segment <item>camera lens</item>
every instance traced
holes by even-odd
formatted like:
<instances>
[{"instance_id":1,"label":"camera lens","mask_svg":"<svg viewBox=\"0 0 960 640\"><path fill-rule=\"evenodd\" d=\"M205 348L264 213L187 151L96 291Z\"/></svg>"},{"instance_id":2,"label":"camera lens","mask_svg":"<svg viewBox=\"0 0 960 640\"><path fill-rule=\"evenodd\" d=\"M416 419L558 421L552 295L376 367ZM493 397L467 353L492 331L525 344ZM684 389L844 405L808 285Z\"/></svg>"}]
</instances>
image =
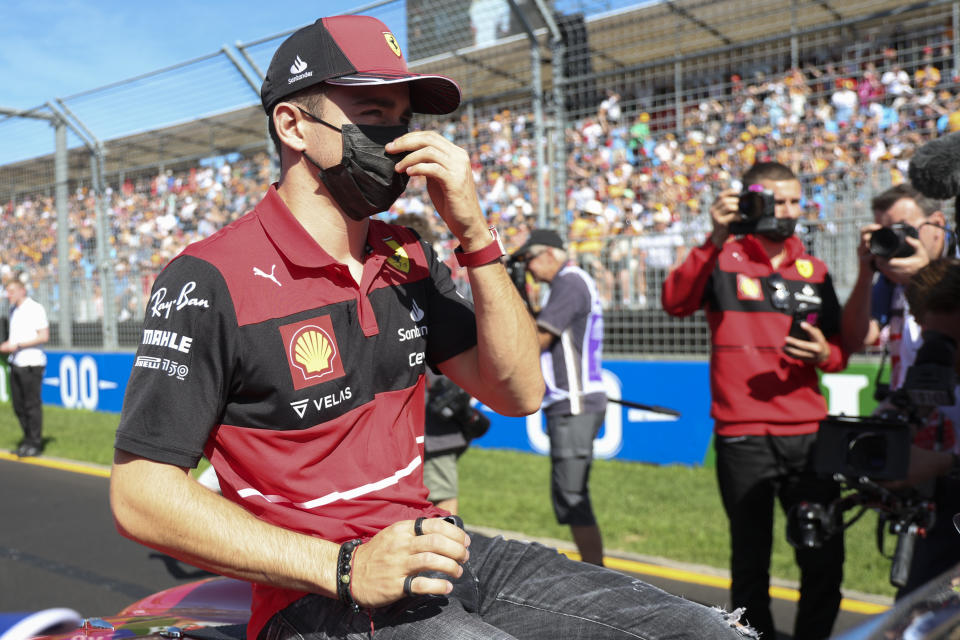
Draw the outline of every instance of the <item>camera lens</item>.
<instances>
[{"instance_id":1,"label":"camera lens","mask_svg":"<svg viewBox=\"0 0 960 640\"><path fill-rule=\"evenodd\" d=\"M887 227L885 227L873 232L870 239L870 253L876 256L884 258L891 258L896 252L900 245L901 240L896 231Z\"/></svg>"},{"instance_id":2,"label":"camera lens","mask_svg":"<svg viewBox=\"0 0 960 640\"><path fill-rule=\"evenodd\" d=\"M877 433L868 432L857 435L848 443L848 462L850 467L864 474L877 473L885 468L887 461L887 442L883 435Z\"/></svg>"},{"instance_id":3,"label":"camera lens","mask_svg":"<svg viewBox=\"0 0 960 640\"><path fill-rule=\"evenodd\" d=\"M914 248L905 240L907 236L918 238L917 230L912 226L901 223L897 223L888 227L884 227L872 233L869 248L871 254L884 258L895 258L911 256L914 252Z\"/></svg>"},{"instance_id":4,"label":"camera lens","mask_svg":"<svg viewBox=\"0 0 960 640\"><path fill-rule=\"evenodd\" d=\"M747 219L758 218L764 213L764 202L761 194L756 192L747 192L740 195L739 202L739 211L743 217Z\"/></svg>"}]
</instances>

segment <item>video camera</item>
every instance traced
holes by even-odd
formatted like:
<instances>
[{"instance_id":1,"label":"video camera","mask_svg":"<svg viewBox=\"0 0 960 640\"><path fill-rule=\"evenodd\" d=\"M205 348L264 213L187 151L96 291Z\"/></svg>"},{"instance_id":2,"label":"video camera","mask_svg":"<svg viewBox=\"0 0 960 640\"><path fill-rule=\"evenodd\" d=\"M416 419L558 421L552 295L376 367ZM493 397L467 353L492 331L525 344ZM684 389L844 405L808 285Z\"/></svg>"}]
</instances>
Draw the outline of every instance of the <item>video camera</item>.
<instances>
[{"instance_id":1,"label":"video camera","mask_svg":"<svg viewBox=\"0 0 960 640\"><path fill-rule=\"evenodd\" d=\"M878 550L884 554L884 530L898 537L892 560L890 582L899 588L906 584L916 537L925 535L935 522L935 506L928 492L913 488L892 490L882 486L880 482L903 479L907 476L914 425L920 424L933 407L953 404L956 375L953 366L957 345L948 336L932 331L925 331L923 344L913 365L908 369L903 386L888 397L887 408L870 417L829 416L820 423L812 466L818 474L831 476L840 483L845 494L831 504L801 503L787 514L787 539L794 548L818 548L827 539L851 526L870 508L878 512L877 533ZM848 521L844 521L844 512L859 507L859 512Z\"/></svg>"},{"instance_id":2,"label":"video camera","mask_svg":"<svg viewBox=\"0 0 960 640\"><path fill-rule=\"evenodd\" d=\"M883 258L894 258L907 257L914 254L915 250L907 241L907 237L918 238L918 229L906 223L897 223L880 229L871 234L869 245L869 250L872 255Z\"/></svg>"}]
</instances>

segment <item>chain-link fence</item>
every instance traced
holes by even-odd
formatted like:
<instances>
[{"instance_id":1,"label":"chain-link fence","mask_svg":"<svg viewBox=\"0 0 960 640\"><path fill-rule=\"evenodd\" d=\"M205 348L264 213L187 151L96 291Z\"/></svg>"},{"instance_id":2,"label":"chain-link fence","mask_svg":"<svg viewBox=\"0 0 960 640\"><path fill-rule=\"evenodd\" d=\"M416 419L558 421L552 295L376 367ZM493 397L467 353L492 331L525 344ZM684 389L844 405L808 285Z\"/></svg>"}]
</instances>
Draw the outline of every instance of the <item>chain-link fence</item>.
<instances>
[{"instance_id":1,"label":"chain-link fence","mask_svg":"<svg viewBox=\"0 0 960 640\"><path fill-rule=\"evenodd\" d=\"M598 14L600 4L530 0L411 0L373 3L357 11L378 17L395 30L413 70L446 74L460 82L465 101L452 116L418 119L416 126L435 128L470 151L483 210L515 247L533 225L559 228L575 246L593 240L594 265L607 307L607 353L616 356L703 356L710 348L703 316L673 319L659 309L659 291L666 270L709 233L709 203L758 159L775 159L793 168L804 184L804 238L813 253L828 263L843 301L855 278L856 229L870 218L869 198L903 179L912 152L930 138L960 128L960 104L956 80L960 3L946 0L905 4L900 0L682 0L646 2ZM0 108L0 207L5 231L0 266L5 277L22 271L52 318L53 347L134 348L153 279L160 268L189 242L205 237L250 209L278 174L257 92L268 59L288 32L223 49L204 57L22 111ZM386 217L407 212L435 216L423 182L416 179ZM449 252L454 241L438 226L440 252ZM581 215L594 200L602 206L602 215Z\"/></svg>"}]
</instances>

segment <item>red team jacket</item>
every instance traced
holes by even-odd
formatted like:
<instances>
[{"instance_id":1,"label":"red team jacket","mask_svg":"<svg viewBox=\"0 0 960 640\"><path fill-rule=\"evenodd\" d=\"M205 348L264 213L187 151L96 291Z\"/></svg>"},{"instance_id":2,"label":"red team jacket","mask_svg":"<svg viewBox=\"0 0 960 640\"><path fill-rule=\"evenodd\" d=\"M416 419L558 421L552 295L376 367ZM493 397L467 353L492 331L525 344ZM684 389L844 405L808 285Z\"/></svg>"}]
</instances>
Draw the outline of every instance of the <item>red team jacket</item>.
<instances>
[{"instance_id":1,"label":"red team jacket","mask_svg":"<svg viewBox=\"0 0 960 640\"><path fill-rule=\"evenodd\" d=\"M726 436L753 435L797 435L815 432L826 413L825 401L819 390L816 368L786 355L782 349L792 321L792 309L802 302L820 307L816 323L832 346L830 358L818 367L826 372L838 372L847 365L840 343L840 307L825 263L807 254L799 238L791 237L785 242L786 256L775 271L761 245L750 235L727 242L720 250L710 240L691 251L686 260L665 279L662 294L662 306L671 315L686 316L704 308L711 332L711 411L717 435Z\"/></svg>"}]
</instances>

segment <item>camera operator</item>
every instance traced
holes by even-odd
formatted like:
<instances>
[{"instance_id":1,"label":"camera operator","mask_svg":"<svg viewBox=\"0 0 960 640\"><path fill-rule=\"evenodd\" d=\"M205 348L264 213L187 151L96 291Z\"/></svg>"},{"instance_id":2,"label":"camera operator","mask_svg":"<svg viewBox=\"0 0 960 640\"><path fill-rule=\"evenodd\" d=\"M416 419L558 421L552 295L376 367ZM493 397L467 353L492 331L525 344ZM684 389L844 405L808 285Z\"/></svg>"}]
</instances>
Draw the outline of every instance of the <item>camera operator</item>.
<instances>
[{"instance_id":1,"label":"camera operator","mask_svg":"<svg viewBox=\"0 0 960 640\"><path fill-rule=\"evenodd\" d=\"M873 345L883 338L884 346L891 359L890 389L895 390L902 385L904 374L914 359L920 344L920 328L905 299L904 288L912 276L934 259L945 256L949 251L946 229L946 220L938 202L926 197L908 183L889 188L871 201L875 222L860 229L861 241L858 248L859 262L858 278L844 308L842 323L845 349L851 353L861 350L864 346ZM887 327L886 335L881 334L882 327Z\"/></svg>"},{"instance_id":2,"label":"camera operator","mask_svg":"<svg viewBox=\"0 0 960 640\"><path fill-rule=\"evenodd\" d=\"M534 228L525 244L515 251L511 260L525 263L526 269L537 282L549 283L549 292L536 318L541 351L541 367L547 387L543 403L551 449L551 494L558 523L569 525L573 539L584 562L603 565L602 537L591 504L588 483L593 454L593 443L603 423L607 400L601 376L603 325L602 307L596 284L590 275L570 262L563 241L554 230Z\"/></svg>"},{"instance_id":3,"label":"camera operator","mask_svg":"<svg viewBox=\"0 0 960 640\"><path fill-rule=\"evenodd\" d=\"M914 443L911 449L908 475L904 484L914 486L934 480L933 497L936 507L934 526L916 540L907 581L897 594L898 600L960 562L960 540L952 522L953 516L960 511L960 427L960 391L953 376L953 405L929 407L927 415L916 415L919 424L914 424ZM943 368L940 372L932 371L933 377L949 385L950 369L960 374L960 351L956 348L960 340L960 258L946 258L933 261L918 271L905 288L906 300L921 329L923 341L931 347ZM878 412L897 408L889 399L878 408ZM922 351L915 367L930 360ZM912 371L907 371L905 388L910 386Z\"/></svg>"},{"instance_id":4,"label":"camera operator","mask_svg":"<svg viewBox=\"0 0 960 640\"><path fill-rule=\"evenodd\" d=\"M731 530L731 607L746 607L746 617L764 638L776 638L769 597L769 568L772 545L774 496L778 497L785 513L802 501L827 503L839 496L839 485L812 472L811 453L820 421L826 414L826 404L819 390L816 370L839 371L846 365L839 334L840 308L826 265L808 254L794 232L796 221L802 215L800 182L789 168L773 161L754 164L743 177L744 191L724 189L711 206L713 233L702 246L692 249L683 263L669 274L663 285L663 307L670 315L685 316L704 308L711 328L711 384L718 485ZM844 555L843 540L839 534L818 549L798 549L795 556L801 572L800 595L793 637L798 640L828 638L839 608Z\"/></svg>"}]
</instances>

